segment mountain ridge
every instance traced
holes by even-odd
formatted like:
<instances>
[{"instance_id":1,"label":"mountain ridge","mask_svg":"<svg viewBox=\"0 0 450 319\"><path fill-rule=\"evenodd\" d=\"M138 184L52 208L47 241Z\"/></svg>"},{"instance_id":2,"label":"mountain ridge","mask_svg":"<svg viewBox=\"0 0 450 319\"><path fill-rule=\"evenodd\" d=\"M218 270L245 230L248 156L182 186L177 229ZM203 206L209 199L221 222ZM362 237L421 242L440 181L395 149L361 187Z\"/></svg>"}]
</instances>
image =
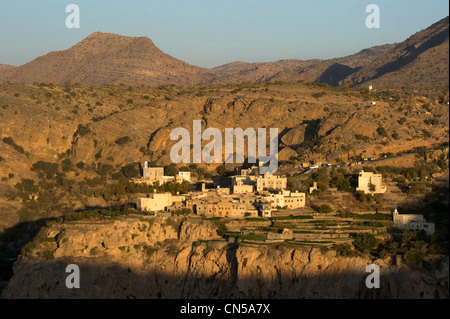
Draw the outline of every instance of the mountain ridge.
<instances>
[{"instance_id":1,"label":"mountain ridge","mask_svg":"<svg viewBox=\"0 0 450 319\"><path fill-rule=\"evenodd\" d=\"M156 46L152 40L147 37L131 37L96 31L67 50L51 52L19 67L0 66L0 82L17 82L30 83L34 82L67 83L77 83L91 85L120 84L133 85L186 85L231 84L247 82L273 82L277 81L290 82L306 81L311 82L325 82L332 86L351 87L373 84L379 87L396 88L403 86L426 88L448 88L448 40L449 18L447 17L425 29L416 33L401 43L380 45L365 49L348 56L326 60L316 59L305 60L287 59L271 62L250 63L240 61L228 63L211 69L195 66L166 54Z\"/></svg>"}]
</instances>

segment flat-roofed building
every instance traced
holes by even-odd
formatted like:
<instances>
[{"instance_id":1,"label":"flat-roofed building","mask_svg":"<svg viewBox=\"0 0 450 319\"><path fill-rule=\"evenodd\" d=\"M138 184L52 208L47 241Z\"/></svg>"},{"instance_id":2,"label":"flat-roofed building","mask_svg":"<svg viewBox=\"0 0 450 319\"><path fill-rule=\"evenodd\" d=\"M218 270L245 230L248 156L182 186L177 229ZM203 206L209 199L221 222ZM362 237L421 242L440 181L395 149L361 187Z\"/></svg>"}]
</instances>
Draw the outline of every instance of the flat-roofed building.
<instances>
[{"instance_id":1,"label":"flat-roofed building","mask_svg":"<svg viewBox=\"0 0 450 319\"><path fill-rule=\"evenodd\" d=\"M191 180L191 172L187 171L179 171L176 176L176 180L180 182L186 181L190 182Z\"/></svg>"},{"instance_id":2,"label":"flat-roofed building","mask_svg":"<svg viewBox=\"0 0 450 319\"><path fill-rule=\"evenodd\" d=\"M272 212L273 210L271 202L265 201L261 201L259 205L259 208L261 217L268 218L272 217Z\"/></svg>"},{"instance_id":3,"label":"flat-roofed building","mask_svg":"<svg viewBox=\"0 0 450 319\"><path fill-rule=\"evenodd\" d=\"M169 193L154 193L145 198L138 198L136 203L138 211L149 211L147 212L163 211L178 202L182 202L185 200L185 196L176 196Z\"/></svg>"},{"instance_id":4,"label":"flat-roofed building","mask_svg":"<svg viewBox=\"0 0 450 319\"><path fill-rule=\"evenodd\" d=\"M214 217L240 218L246 217L247 209L247 205L237 202L239 201L222 198L211 198L207 200L194 200L193 206L194 210L197 215L203 215L209 218Z\"/></svg>"},{"instance_id":5,"label":"flat-roofed building","mask_svg":"<svg viewBox=\"0 0 450 319\"><path fill-rule=\"evenodd\" d=\"M305 207L306 201L306 194L297 192L293 193L294 192L288 192L290 193L285 196L284 197L284 206L288 209L296 209Z\"/></svg>"},{"instance_id":6,"label":"flat-roofed building","mask_svg":"<svg viewBox=\"0 0 450 319\"><path fill-rule=\"evenodd\" d=\"M281 192L277 194L265 193L261 194L261 200L264 201L271 203L272 209L275 210L278 208L284 208L285 206L285 195Z\"/></svg>"},{"instance_id":7,"label":"flat-roofed building","mask_svg":"<svg viewBox=\"0 0 450 319\"><path fill-rule=\"evenodd\" d=\"M426 222L423 215L415 214L399 214L396 208L393 214L393 221L394 227L401 229L416 230L424 230L428 236L430 236L435 233L435 223Z\"/></svg>"},{"instance_id":8,"label":"flat-roofed building","mask_svg":"<svg viewBox=\"0 0 450 319\"><path fill-rule=\"evenodd\" d=\"M254 191L254 186L250 185L234 185L233 188L233 194L242 194L253 193Z\"/></svg>"},{"instance_id":9,"label":"flat-roofed building","mask_svg":"<svg viewBox=\"0 0 450 319\"><path fill-rule=\"evenodd\" d=\"M264 174L266 175L258 176L256 179L256 191L260 192L266 190L282 190L286 189L287 185L287 179L286 177L282 177L270 174Z\"/></svg>"},{"instance_id":10,"label":"flat-roofed building","mask_svg":"<svg viewBox=\"0 0 450 319\"><path fill-rule=\"evenodd\" d=\"M375 174L372 172L366 172L362 171L359 173L358 180L358 186L356 190L364 192L364 194L381 194L385 193L387 189L386 186L382 186L382 174Z\"/></svg>"},{"instance_id":11,"label":"flat-roofed building","mask_svg":"<svg viewBox=\"0 0 450 319\"><path fill-rule=\"evenodd\" d=\"M238 176L233 176L231 179L231 186L233 194L238 194L253 193L255 189L256 181L256 177L251 175L246 175L244 176L240 175Z\"/></svg>"},{"instance_id":12,"label":"flat-roofed building","mask_svg":"<svg viewBox=\"0 0 450 319\"><path fill-rule=\"evenodd\" d=\"M162 167L149 167L147 162L148 161L144 162L143 173L143 179L148 180L157 180L164 176L164 168Z\"/></svg>"}]
</instances>

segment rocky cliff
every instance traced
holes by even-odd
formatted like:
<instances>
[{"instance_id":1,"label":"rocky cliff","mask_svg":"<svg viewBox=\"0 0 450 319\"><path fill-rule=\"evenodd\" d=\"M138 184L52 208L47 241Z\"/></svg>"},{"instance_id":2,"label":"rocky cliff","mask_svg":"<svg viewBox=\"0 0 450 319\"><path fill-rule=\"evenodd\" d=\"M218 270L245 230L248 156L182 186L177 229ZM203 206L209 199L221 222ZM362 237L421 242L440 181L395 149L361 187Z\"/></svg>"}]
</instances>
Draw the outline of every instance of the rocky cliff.
<instances>
[{"instance_id":1,"label":"rocky cliff","mask_svg":"<svg viewBox=\"0 0 450 319\"><path fill-rule=\"evenodd\" d=\"M32 244L26 246L22 255L14 267L14 275L3 292L3 298L318 298L448 298L448 258L435 258L429 261L426 268L410 269L397 257L375 260L365 257L348 258L337 257L334 251L322 253L316 248L278 244L271 245L231 244L222 241L216 234L216 226L210 222L192 219L178 219L170 218L151 220L129 218L115 221L98 223L76 222L55 223L41 230ZM381 270L381 288L369 290L365 285L367 264L377 263ZM65 270L68 264L77 264L80 268L80 289L67 289L65 283L68 274Z\"/></svg>"}]
</instances>

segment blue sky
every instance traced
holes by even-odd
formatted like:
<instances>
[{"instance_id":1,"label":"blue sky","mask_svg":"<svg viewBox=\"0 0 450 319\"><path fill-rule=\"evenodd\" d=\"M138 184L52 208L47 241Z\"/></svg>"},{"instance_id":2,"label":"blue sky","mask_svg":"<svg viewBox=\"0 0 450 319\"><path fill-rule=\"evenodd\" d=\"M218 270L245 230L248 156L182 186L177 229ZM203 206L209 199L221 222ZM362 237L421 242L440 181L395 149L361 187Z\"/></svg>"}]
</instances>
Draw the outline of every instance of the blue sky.
<instances>
[{"instance_id":1,"label":"blue sky","mask_svg":"<svg viewBox=\"0 0 450 319\"><path fill-rule=\"evenodd\" d=\"M449 15L449 6L447 0L341 0L318 0L312 1L290 0L118 0L0 0L0 64L21 65L49 52L67 49L95 31L109 32L129 36L146 36L152 39L161 50L177 58L198 66L213 67L234 61L265 62L283 59L293 59L329 58L345 56L375 45L399 42ZM81 12L81 29L66 29L65 22L67 15L64 8L71 3L77 4ZM381 29L368 29L365 25L367 14L364 9L371 3L379 5L381 12Z\"/></svg>"}]
</instances>

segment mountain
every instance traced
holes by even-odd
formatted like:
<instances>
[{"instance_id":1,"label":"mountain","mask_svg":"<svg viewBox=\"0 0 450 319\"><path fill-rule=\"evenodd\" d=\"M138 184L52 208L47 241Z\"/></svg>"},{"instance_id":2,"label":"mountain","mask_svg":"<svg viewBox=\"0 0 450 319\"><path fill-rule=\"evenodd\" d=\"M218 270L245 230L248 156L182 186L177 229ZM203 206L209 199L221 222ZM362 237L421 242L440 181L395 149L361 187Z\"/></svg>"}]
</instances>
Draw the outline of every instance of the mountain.
<instances>
[{"instance_id":1,"label":"mountain","mask_svg":"<svg viewBox=\"0 0 450 319\"><path fill-rule=\"evenodd\" d=\"M169 84L184 85L203 81L211 75L209 70L187 64L168 55L159 50L150 39L143 37L129 37L106 33L95 32L73 47L67 50L49 53L13 70L13 72L3 76L3 80L14 82L25 82L78 83L95 85L114 84L141 85L139 84L152 85Z\"/></svg>"},{"instance_id":2,"label":"mountain","mask_svg":"<svg viewBox=\"0 0 450 319\"><path fill-rule=\"evenodd\" d=\"M392 50L378 57L351 75L344 81L340 84L347 85L356 86L364 84L373 84L379 87L392 87L396 88L406 86L406 87L427 88L449 88L449 16L427 28L415 34L405 41L396 45Z\"/></svg>"},{"instance_id":3,"label":"mountain","mask_svg":"<svg viewBox=\"0 0 450 319\"><path fill-rule=\"evenodd\" d=\"M212 69L218 73L215 79L218 82L253 82L257 81L266 82L273 82L277 81L290 82L302 81L317 82L325 82L332 85L343 79L360 68L361 66L371 62L375 58L386 53L394 47L393 43L362 50L355 54L349 56L327 60L322 60L316 59L303 61L294 59L288 60L281 60L276 62L260 63L255 63L235 62Z\"/></svg>"},{"instance_id":4,"label":"mountain","mask_svg":"<svg viewBox=\"0 0 450 319\"><path fill-rule=\"evenodd\" d=\"M18 82L31 83L35 82L66 83L76 83L92 85L117 84L158 86L163 84L188 85L227 84L249 82L295 82L299 81L316 82L324 82L334 86L353 87L372 84L378 87L395 88L404 86L422 88L448 88L449 42L449 17L415 34L405 41L397 44L388 44L365 49L355 54L344 57L325 60L282 60L274 62L258 63L234 62L210 69L194 66L174 58L158 49L152 41L145 37L129 37L106 33L95 32L71 48L63 51L52 52L19 67L0 67L0 82Z\"/></svg>"},{"instance_id":5,"label":"mountain","mask_svg":"<svg viewBox=\"0 0 450 319\"><path fill-rule=\"evenodd\" d=\"M215 82L229 82L233 83L244 82L269 82L278 74L286 73L287 74L291 73L287 81L294 81L298 73L299 72L321 62L321 60L307 60L305 61L292 59L290 60L282 60L274 62L258 63L254 63L236 62L223 65L213 69L216 73Z\"/></svg>"},{"instance_id":6,"label":"mountain","mask_svg":"<svg viewBox=\"0 0 450 319\"><path fill-rule=\"evenodd\" d=\"M0 73L0 81L1 83L1 78L2 74L8 74L6 73L11 72L17 67L13 66L4 64L0 64L0 71L1 69L2 73Z\"/></svg>"},{"instance_id":7,"label":"mountain","mask_svg":"<svg viewBox=\"0 0 450 319\"><path fill-rule=\"evenodd\" d=\"M356 54L347 57L334 59L327 61L317 59L311 60L282 60L274 62L258 63L234 62L211 69L207 69L193 66L169 56L156 47L152 41L145 37L129 37L99 32L95 32L71 48L63 51L51 52L20 67L5 67L0 73L0 81L31 83L35 82L56 83L76 83L93 85L114 84L141 85L141 84L155 86L165 84L185 85L238 83L247 82L272 82L276 81L293 82L302 80L307 81L321 81L324 77L327 83L330 74L334 74L338 70L339 75L334 75L335 83L354 71L353 67L359 67L363 64L388 51L392 45L380 46L364 50Z\"/></svg>"}]
</instances>

